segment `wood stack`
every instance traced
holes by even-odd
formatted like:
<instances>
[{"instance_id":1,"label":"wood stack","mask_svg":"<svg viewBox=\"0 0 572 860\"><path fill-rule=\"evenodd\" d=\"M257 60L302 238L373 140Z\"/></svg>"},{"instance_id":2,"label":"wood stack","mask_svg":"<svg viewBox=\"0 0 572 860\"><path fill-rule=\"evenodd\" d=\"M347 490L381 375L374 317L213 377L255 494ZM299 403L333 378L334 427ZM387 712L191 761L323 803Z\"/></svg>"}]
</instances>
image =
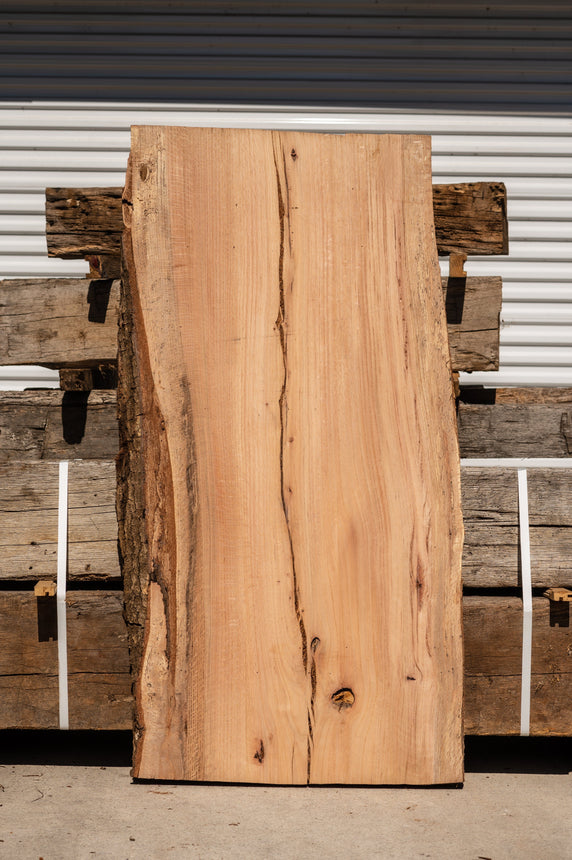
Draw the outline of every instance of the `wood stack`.
<instances>
[{"instance_id":1,"label":"wood stack","mask_svg":"<svg viewBox=\"0 0 572 860\"><path fill-rule=\"evenodd\" d=\"M62 391L11 392L0 395L0 467L2 471L0 605L4 620L0 628L0 728L58 728L57 644L54 640L55 598L35 596L33 586L40 580L55 579L57 512L57 460L70 459L70 512L68 592L68 637L71 728L132 728L131 682L126 620L133 631L140 620L140 601L131 593L124 609L117 541L115 497L118 436L114 385L120 283L121 189L48 189L47 194L47 235L50 255L91 260L90 279L9 280L0 284L0 356L3 364L39 364L60 369ZM465 734L519 734L522 631L522 603L519 590L518 515L515 475L494 469L461 470L466 542L463 555L465 663ZM572 587L569 559L572 546L572 485L568 473L545 470L529 476L534 598L531 734L572 734L572 641L568 603L555 604L541 595L547 587ZM492 404L460 402L458 416L461 457L570 456L572 445L572 391L500 392ZM433 199L438 248L441 255L507 253L505 189L499 182L435 186ZM454 370L490 370L497 369L501 278L468 278L460 275L442 279ZM120 527L132 499L122 498ZM137 636L132 637L134 663L138 660Z\"/></svg>"}]
</instances>

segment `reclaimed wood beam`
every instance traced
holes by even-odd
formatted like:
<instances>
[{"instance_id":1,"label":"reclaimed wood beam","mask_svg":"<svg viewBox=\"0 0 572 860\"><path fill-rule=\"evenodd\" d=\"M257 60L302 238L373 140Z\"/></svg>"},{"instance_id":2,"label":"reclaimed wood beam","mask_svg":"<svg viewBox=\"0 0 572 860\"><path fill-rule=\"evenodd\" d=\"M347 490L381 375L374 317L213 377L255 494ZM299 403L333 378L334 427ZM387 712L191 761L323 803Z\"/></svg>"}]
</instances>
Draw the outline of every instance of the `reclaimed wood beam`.
<instances>
[{"instance_id":1,"label":"reclaimed wood beam","mask_svg":"<svg viewBox=\"0 0 572 860\"><path fill-rule=\"evenodd\" d=\"M119 256L123 226L121 207L122 188L47 188L46 193L46 231L49 256L70 259L104 256ZM443 256L463 252L474 255L496 255L508 253L508 233L506 207L506 187L498 181L433 185L433 209L438 253Z\"/></svg>"},{"instance_id":2,"label":"reclaimed wood beam","mask_svg":"<svg viewBox=\"0 0 572 860\"><path fill-rule=\"evenodd\" d=\"M119 591L68 592L66 600L67 612L68 678L70 730L111 730L132 728L132 702L130 669L126 627L123 618L123 596ZM35 597L33 591L0 592L0 729L57 729L59 724L57 621L56 623L56 597Z\"/></svg>"},{"instance_id":3,"label":"reclaimed wood beam","mask_svg":"<svg viewBox=\"0 0 572 860\"><path fill-rule=\"evenodd\" d=\"M117 360L117 321L120 281L61 278L51 279L13 279L0 281L0 363L6 365L24 365L37 364L49 367L81 367L111 363Z\"/></svg>"},{"instance_id":4,"label":"reclaimed wood beam","mask_svg":"<svg viewBox=\"0 0 572 860\"><path fill-rule=\"evenodd\" d=\"M0 464L0 580L39 580L55 576L57 551L58 507L58 462L11 462ZM68 576L71 581L119 580L120 574L117 546L117 523L115 511L115 466L112 461L70 461L69 470L68 518Z\"/></svg>"},{"instance_id":5,"label":"reclaimed wood beam","mask_svg":"<svg viewBox=\"0 0 572 860\"><path fill-rule=\"evenodd\" d=\"M68 592L68 649L71 729L132 730L133 726L127 631L123 615L123 596L120 591ZM466 735L518 735L520 731L520 679L522 655L522 602L518 597L466 596L463 601L464 646L464 730ZM53 638L55 634L55 598L39 599L30 591L0 593L0 614L5 621L0 627L0 729L56 729L58 725L58 688L57 643ZM572 670L570 654L570 604L554 607L545 598L534 598L530 735L570 736L572 729Z\"/></svg>"},{"instance_id":6,"label":"reclaimed wood beam","mask_svg":"<svg viewBox=\"0 0 572 860\"><path fill-rule=\"evenodd\" d=\"M105 379L104 385L110 385L108 365L115 362L117 354L117 326L120 283L109 279L81 279L60 278L52 279L0 280L0 364L9 365L37 364L49 367L78 369L82 367L103 368ZM500 278L467 278L465 283L443 277L442 288L446 304L452 367L455 371L493 370L498 368L499 344L499 317L502 287Z\"/></svg>"}]
</instances>

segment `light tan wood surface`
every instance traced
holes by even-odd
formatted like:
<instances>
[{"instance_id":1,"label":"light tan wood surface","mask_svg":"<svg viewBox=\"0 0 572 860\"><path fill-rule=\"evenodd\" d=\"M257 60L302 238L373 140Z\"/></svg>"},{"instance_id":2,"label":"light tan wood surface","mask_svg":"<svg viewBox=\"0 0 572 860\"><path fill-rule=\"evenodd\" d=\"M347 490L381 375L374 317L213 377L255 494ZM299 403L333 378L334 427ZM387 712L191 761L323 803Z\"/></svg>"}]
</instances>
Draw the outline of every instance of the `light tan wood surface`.
<instances>
[{"instance_id":1,"label":"light tan wood surface","mask_svg":"<svg viewBox=\"0 0 572 860\"><path fill-rule=\"evenodd\" d=\"M144 484L150 575L146 640L137 691L138 738L134 772L137 777L285 783L442 783L462 780L461 518L459 468L445 316L433 229L429 138L147 128L134 128L124 211L131 244L128 255L143 414Z\"/></svg>"}]
</instances>

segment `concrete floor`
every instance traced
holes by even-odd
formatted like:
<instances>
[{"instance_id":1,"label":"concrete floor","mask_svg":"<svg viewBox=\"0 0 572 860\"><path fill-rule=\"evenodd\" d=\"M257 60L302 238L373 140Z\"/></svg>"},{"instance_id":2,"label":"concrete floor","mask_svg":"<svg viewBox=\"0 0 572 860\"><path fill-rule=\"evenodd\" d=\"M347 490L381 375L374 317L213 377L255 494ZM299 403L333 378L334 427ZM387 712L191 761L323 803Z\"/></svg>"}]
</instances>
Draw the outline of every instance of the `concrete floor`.
<instances>
[{"instance_id":1,"label":"concrete floor","mask_svg":"<svg viewBox=\"0 0 572 860\"><path fill-rule=\"evenodd\" d=\"M467 739L465 788L397 789L345 788L288 788L212 785L132 784L128 771L128 738L86 736L62 742L60 734L30 736L27 743L9 733L0 733L0 855L8 860L104 860L162 860L166 858L266 858L432 858L462 860L524 860L567 860L572 857L572 745L571 740Z\"/></svg>"}]
</instances>

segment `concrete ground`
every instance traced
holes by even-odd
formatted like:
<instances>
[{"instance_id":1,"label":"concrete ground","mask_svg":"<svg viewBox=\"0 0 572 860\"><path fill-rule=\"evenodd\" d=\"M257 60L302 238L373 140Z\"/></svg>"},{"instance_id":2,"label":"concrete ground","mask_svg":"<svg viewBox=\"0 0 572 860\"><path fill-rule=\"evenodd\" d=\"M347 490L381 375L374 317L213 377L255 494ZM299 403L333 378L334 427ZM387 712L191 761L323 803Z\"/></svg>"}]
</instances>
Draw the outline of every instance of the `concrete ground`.
<instances>
[{"instance_id":1,"label":"concrete ground","mask_svg":"<svg viewBox=\"0 0 572 860\"><path fill-rule=\"evenodd\" d=\"M465 788L446 787L425 789L347 788L292 788L214 785L133 784L129 775L129 737L122 734L63 736L59 733L0 733L0 738L0 857L18 860L104 860L162 860L166 858L378 858L430 858L462 860L527 860L567 860L572 857L572 741L568 739L467 739Z\"/></svg>"}]
</instances>

